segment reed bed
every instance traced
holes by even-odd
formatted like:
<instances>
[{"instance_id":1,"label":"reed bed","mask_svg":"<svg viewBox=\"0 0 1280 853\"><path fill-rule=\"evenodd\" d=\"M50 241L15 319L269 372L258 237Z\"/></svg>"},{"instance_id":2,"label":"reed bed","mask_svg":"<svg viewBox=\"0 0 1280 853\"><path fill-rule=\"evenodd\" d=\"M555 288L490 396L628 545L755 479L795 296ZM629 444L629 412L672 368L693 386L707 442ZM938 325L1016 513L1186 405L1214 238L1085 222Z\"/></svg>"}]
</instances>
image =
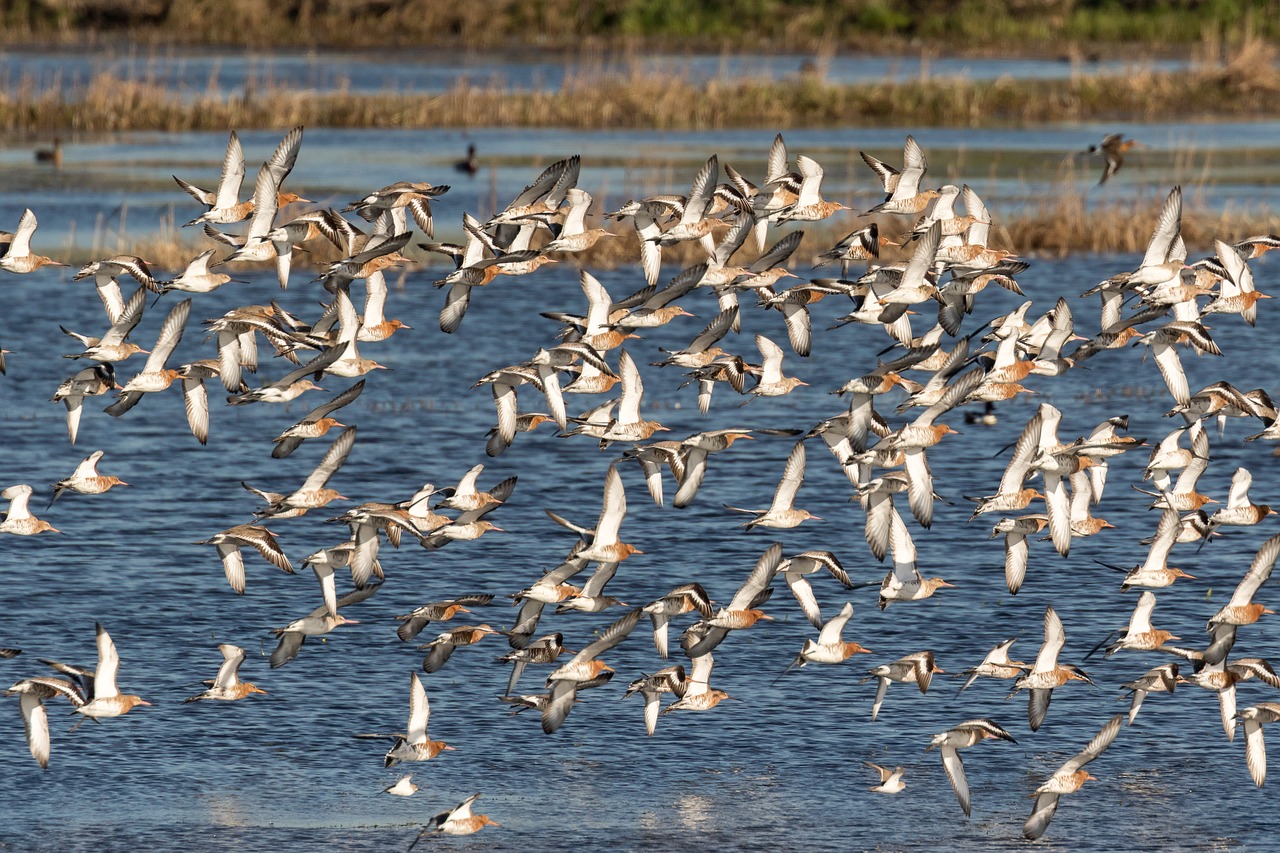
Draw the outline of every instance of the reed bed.
<instances>
[{"instance_id":1,"label":"reed bed","mask_svg":"<svg viewBox=\"0 0 1280 853\"><path fill-rule=\"evenodd\" d=\"M295 125L374 128L508 127L635 128L674 130L712 130L745 127L825 127L855 124L925 124L937 126L976 126L1075 120L1123 119L1133 121L1275 116L1280 113L1280 76L1273 46L1254 38L1222 59L1172 74L1141 70L1122 76L1079 76L1063 80L1033 81L944 78L881 82L864 85L832 85L813 75L784 80L742 79L697 84L680 75L663 75L639 71L571 74L556 91L521 91L496 82L481 86L464 81L443 94L295 90L269 86L238 92L174 90L149 81L122 79L104 72L80 87L43 89L25 80L0 93L0 133L61 133L148 130L170 131L275 128Z\"/></svg>"}]
</instances>

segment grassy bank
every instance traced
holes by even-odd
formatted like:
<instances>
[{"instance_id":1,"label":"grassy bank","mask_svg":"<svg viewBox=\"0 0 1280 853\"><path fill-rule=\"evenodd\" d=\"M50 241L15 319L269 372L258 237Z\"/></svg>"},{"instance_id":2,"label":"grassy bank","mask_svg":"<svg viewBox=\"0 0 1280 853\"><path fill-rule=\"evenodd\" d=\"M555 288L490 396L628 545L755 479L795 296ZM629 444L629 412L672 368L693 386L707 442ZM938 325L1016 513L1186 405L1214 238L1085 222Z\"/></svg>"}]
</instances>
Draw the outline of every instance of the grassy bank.
<instances>
[{"instance_id":1,"label":"grassy bank","mask_svg":"<svg viewBox=\"0 0 1280 853\"><path fill-rule=\"evenodd\" d=\"M1274 47L1253 38L1221 62L1202 64L1182 73L1141 71L1121 76L1084 76L1048 81L933 79L854 85L829 85L817 76L778 81L744 80L698 84L679 76L636 72L603 75L585 71L569 77L557 91L517 91L503 86L460 84L444 94L361 94L268 88L235 93L180 93L151 83L100 75L79 90L45 89L23 82L0 94L0 131L14 133L65 133L135 130L217 130L308 126L380 128L504 127L633 128L712 130L739 127L815 127L860 124L922 124L936 126L973 126L1079 120L1121 119L1134 121L1247 117L1259 119L1280 115L1280 79Z\"/></svg>"},{"instance_id":2,"label":"grassy bank","mask_svg":"<svg viewBox=\"0 0 1280 853\"><path fill-rule=\"evenodd\" d=\"M484 3L442 3L435 0L107 0L0 0L0 43L25 47L34 41L68 44L100 43L228 45L260 48L429 46L448 49L521 47L577 49L585 43L641 49L817 51L828 49L895 51L921 46L997 54L1115 53L1136 45L1163 52L1250 26L1263 38L1280 38L1280 22L1268 0L959 0L612 0L606 3L556 3L551 0L489 0Z\"/></svg>"}]
</instances>

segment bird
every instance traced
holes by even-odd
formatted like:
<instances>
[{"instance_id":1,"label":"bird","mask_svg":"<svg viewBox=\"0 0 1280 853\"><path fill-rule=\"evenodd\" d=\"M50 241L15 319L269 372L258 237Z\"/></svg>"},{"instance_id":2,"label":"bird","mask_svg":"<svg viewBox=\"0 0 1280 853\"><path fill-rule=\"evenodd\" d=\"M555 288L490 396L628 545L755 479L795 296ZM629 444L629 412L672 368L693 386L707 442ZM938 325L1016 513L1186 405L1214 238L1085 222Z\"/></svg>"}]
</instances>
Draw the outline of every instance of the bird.
<instances>
[{"instance_id":1,"label":"bird","mask_svg":"<svg viewBox=\"0 0 1280 853\"><path fill-rule=\"evenodd\" d=\"M873 769L879 774L880 780L879 784L868 787L869 791L878 793L893 794L899 793L906 788L906 783L901 780L906 770L900 766L890 769L864 759L863 764Z\"/></svg>"},{"instance_id":2,"label":"bird","mask_svg":"<svg viewBox=\"0 0 1280 853\"><path fill-rule=\"evenodd\" d=\"M778 483L770 508L763 510L748 510L725 504L726 509L755 516L740 526L748 531L756 527L765 527L777 529L787 529L796 527L805 520L822 520L818 516L807 510L795 508L795 497L804 479L805 463L805 443L803 439L795 444L786 461L782 478Z\"/></svg>"},{"instance_id":3,"label":"bird","mask_svg":"<svg viewBox=\"0 0 1280 853\"><path fill-rule=\"evenodd\" d=\"M1058 665L1058 658L1066 638L1061 619L1052 606L1046 606L1044 618L1044 641L1031 671L1016 681L1014 693L1024 688L1029 690L1028 717L1032 731L1038 730L1044 721L1052 696L1053 689L1073 680L1081 680L1092 683L1087 674L1076 665Z\"/></svg>"},{"instance_id":4,"label":"bird","mask_svg":"<svg viewBox=\"0 0 1280 853\"><path fill-rule=\"evenodd\" d=\"M335 490L328 488L327 483L347 459L356 437L356 426L351 426L344 429L330 446L319 464L297 490L290 494L262 492L242 482L244 487L268 501L267 508L254 512L259 519L296 517L304 514L310 509L323 507L335 500L349 500Z\"/></svg>"},{"instance_id":5,"label":"bird","mask_svg":"<svg viewBox=\"0 0 1280 853\"><path fill-rule=\"evenodd\" d=\"M16 274L25 274L33 272L45 266L67 266L46 256L34 255L31 251L31 239L38 225L36 215L28 207L20 218L17 231L12 234L6 250L0 257L0 269Z\"/></svg>"},{"instance_id":6,"label":"bird","mask_svg":"<svg viewBox=\"0 0 1280 853\"><path fill-rule=\"evenodd\" d=\"M1222 623L1239 626L1253 624L1263 615L1274 614L1272 610L1252 600L1254 596L1264 583L1268 581L1280 550L1280 534L1276 534L1265 541L1258 551L1244 577L1237 586L1229 602L1210 618L1206 629L1212 631L1215 625Z\"/></svg>"},{"instance_id":7,"label":"bird","mask_svg":"<svg viewBox=\"0 0 1280 853\"><path fill-rule=\"evenodd\" d=\"M1112 717L1081 751L1065 762L1051 777L1038 787L1034 793L1035 801L1032 812L1024 825L1023 836L1030 840L1038 839L1044 834L1055 813L1060 796L1078 791L1087 780L1096 779L1083 768L1105 751L1119 733L1125 715L1117 715Z\"/></svg>"},{"instance_id":8,"label":"bird","mask_svg":"<svg viewBox=\"0 0 1280 853\"><path fill-rule=\"evenodd\" d=\"M673 693L682 699L689 685L685 669L682 665L677 664L663 668L651 674L644 674L631 682L622 698L627 698L638 693L643 697L645 703L644 716L647 735L652 737L655 733L660 711L660 698L665 693Z\"/></svg>"},{"instance_id":9,"label":"bird","mask_svg":"<svg viewBox=\"0 0 1280 853\"><path fill-rule=\"evenodd\" d=\"M392 785L382 790L382 793L390 794L396 796L411 796L419 790L419 786L412 782L412 774L407 774L402 776Z\"/></svg>"},{"instance_id":10,"label":"bird","mask_svg":"<svg viewBox=\"0 0 1280 853\"><path fill-rule=\"evenodd\" d=\"M72 699L75 712L83 715L85 719L101 719L121 716L138 706L150 706L150 702L143 700L140 696L120 693L117 686L117 678L120 662L115 644L106 629L98 622L95 627L98 656L98 666L91 672L71 667L63 668L54 666L64 672L73 671L81 677L77 698ZM81 720L73 729L77 728L85 720Z\"/></svg>"},{"instance_id":11,"label":"bird","mask_svg":"<svg viewBox=\"0 0 1280 853\"><path fill-rule=\"evenodd\" d=\"M425 689L417 672L412 672L410 682L410 707L406 733L402 735L391 735L395 742L384 758L384 767L391 768L404 761L426 761L434 758L443 751L456 749L441 741L429 740L428 729L430 714L430 704Z\"/></svg>"},{"instance_id":12,"label":"bird","mask_svg":"<svg viewBox=\"0 0 1280 853\"><path fill-rule=\"evenodd\" d=\"M1131 705L1128 714L1128 724L1132 725L1147 695L1153 692L1162 692L1173 693L1179 683L1187 683L1187 680L1179 675L1179 664L1171 663L1152 668L1138 678L1121 686L1125 689L1131 691Z\"/></svg>"},{"instance_id":13,"label":"bird","mask_svg":"<svg viewBox=\"0 0 1280 853\"><path fill-rule=\"evenodd\" d=\"M473 176L479 171L479 164L476 152L476 147L474 143L469 143L467 147L467 152L464 158L455 162L453 166L454 171Z\"/></svg>"},{"instance_id":14,"label":"bird","mask_svg":"<svg viewBox=\"0 0 1280 853\"><path fill-rule=\"evenodd\" d=\"M336 611L340 608L365 600L378 592L381 584L370 584L362 588L357 588L332 602L322 604L307 615L282 628L273 628L271 632L279 638L277 647L272 653L269 661L272 669L284 666L296 657L307 636L323 636L339 626L359 624L358 620L349 619Z\"/></svg>"},{"instance_id":15,"label":"bird","mask_svg":"<svg viewBox=\"0 0 1280 853\"><path fill-rule=\"evenodd\" d=\"M129 484L114 475L100 475L97 470L97 465L105 452L100 450L94 452L81 461L70 477L61 480L54 484L50 506L65 491L71 491L80 494L91 495L102 494L118 485L128 486Z\"/></svg>"},{"instance_id":16,"label":"bird","mask_svg":"<svg viewBox=\"0 0 1280 853\"><path fill-rule=\"evenodd\" d=\"M495 596L491 594L469 594L455 597L442 601L433 602L419 607L408 613L395 617L401 624L397 629L397 636L403 641L409 642L416 637L428 623L436 621L448 621L459 613L470 613L468 606L482 606L491 602Z\"/></svg>"},{"instance_id":17,"label":"bird","mask_svg":"<svg viewBox=\"0 0 1280 853\"><path fill-rule=\"evenodd\" d=\"M214 700L233 701L242 699L254 693L264 694L268 693L249 682L239 681L238 671L246 656L245 649L232 644L224 643L217 646L224 660L211 686L200 694L184 699L184 704L204 700Z\"/></svg>"},{"instance_id":18,"label":"bird","mask_svg":"<svg viewBox=\"0 0 1280 853\"><path fill-rule=\"evenodd\" d=\"M1101 143L1093 144L1083 153L1087 155L1101 155L1105 161L1105 165L1097 186L1101 186L1115 174L1123 164L1125 153L1136 147L1142 147L1144 144L1132 139L1125 139L1122 133L1106 134Z\"/></svg>"},{"instance_id":19,"label":"bird","mask_svg":"<svg viewBox=\"0 0 1280 853\"><path fill-rule=\"evenodd\" d=\"M891 681L906 683L916 683L922 694L927 693L933 674L945 672L936 665L933 651L922 651L904 657L890 663L879 666L869 670L870 675L878 680L877 692L872 707L872 721L876 719ZM859 683L864 683L872 679L866 678Z\"/></svg>"},{"instance_id":20,"label":"bird","mask_svg":"<svg viewBox=\"0 0 1280 853\"><path fill-rule=\"evenodd\" d=\"M791 665L801 667L810 662L831 664L840 663L857 653L872 653L870 649L863 648L859 643L841 640L842 631L852 615L853 607L851 602L847 602L839 613L823 624L818 640L806 639L803 648Z\"/></svg>"},{"instance_id":21,"label":"bird","mask_svg":"<svg viewBox=\"0 0 1280 853\"><path fill-rule=\"evenodd\" d=\"M714 664L712 653L708 652L692 657L692 666L678 699L661 712L665 715L679 711L706 711L715 708L721 701L732 698L727 691L710 687L709 680Z\"/></svg>"},{"instance_id":22,"label":"bird","mask_svg":"<svg viewBox=\"0 0 1280 853\"><path fill-rule=\"evenodd\" d=\"M118 417L129 411L148 393L154 393L165 390L180 374L178 370L165 367L166 362L180 341L190 313L192 298L187 298L174 306L166 317L156 342L149 354L142 371L129 380L118 393L118 399L104 410L109 414Z\"/></svg>"},{"instance_id":23,"label":"bird","mask_svg":"<svg viewBox=\"0 0 1280 853\"><path fill-rule=\"evenodd\" d=\"M542 711L542 729L547 734L551 734L562 726L574 703L579 685L601 676L604 672L613 672L613 667L597 657L621 643L634 628L643 612L640 608L635 608L617 620L601 632L598 637L579 651L567 662L559 666L549 674L546 682L551 694L545 707Z\"/></svg>"},{"instance_id":24,"label":"bird","mask_svg":"<svg viewBox=\"0 0 1280 853\"><path fill-rule=\"evenodd\" d=\"M28 509L29 500L34 490L29 484L17 484L0 491L0 498L10 501L7 511L0 515L0 533L7 533L22 536L31 536L46 532L60 533L60 531L47 521L33 516Z\"/></svg>"},{"instance_id":25,"label":"bird","mask_svg":"<svg viewBox=\"0 0 1280 853\"><path fill-rule=\"evenodd\" d=\"M1265 784L1266 768L1266 756L1263 732L1264 724L1280 721L1280 703L1264 702L1239 711L1235 717L1243 726L1246 745L1246 762L1251 777L1259 788Z\"/></svg>"},{"instance_id":26,"label":"bird","mask_svg":"<svg viewBox=\"0 0 1280 853\"><path fill-rule=\"evenodd\" d=\"M772 594L771 582L782 562L782 544L775 542L762 553L746 581L741 585L728 605L717 610L712 616L697 623L685 632L685 637L691 641L686 650L691 658L697 658L717 647L727 636L729 631L749 628L762 619L771 621L772 617L758 609Z\"/></svg>"},{"instance_id":27,"label":"bird","mask_svg":"<svg viewBox=\"0 0 1280 853\"><path fill-rule=\"evenodd\" d=\"M431 642L419 647L430 649L422 664L423 670L429 674L439 671L458 647L477 643L486 636L497 633L503 633L486 624L475 626L467 626L449 629L442 632Z\"/></svg>"},{"instance_id":28,"label":"bird","mask_svg":"<svg viewBox=\"0 0 1280 853\"><path fill-rule=\"evenodd\" d=\"M940 751L944 769L967 818L971 815L971 798L962 760L958 750L972 746L986 739L1000 739L1017 744L1011 734L992 720L983 718L965 721L947 731L934 736L925 751L936 749Z\"/></svg>"},{"instance_id":29,"label":"bird","mask_svg":"<svg viewBox=\"0 0 1280 853\"><path fill-rule=\"evenodd\" d=\"M287 458L305 439L321 437L334 427L345 427L346 425L331 417L332 413L348 405L360 396L365 386L365 380L361 379L331 400L313 409L298 422L284 431L274 440L275 446L272 451L272 458Z\"/></svg>"},{"instance_id":30,"label":"bird","mask_svg":"<svg viewBox=\"0 0 1280 853\"><path fill-rule=\"evenodd\" d=\"M961 692L970 686L981 676L1006 679L1018 677L1030 669L1024 662L1011 660L1009 656L1009 649L1018 639L1014 637L997 644L986 655L981 663L977 666L963 671L962 675L968 676L965 682L957 692Z\"/></svg>"},{"instance_id":31,"label":"bird","mask_svg":"<svg viewBox=\"0 0 1280 853\"><path fill-rule=\"evenodd\" d=\"M254 548L266 560L287 573L294 574L294 568L271 531L262 525L243 524L232 527L196 544L216 546L229 584L236 593L243 594L245 590L245 569L241 549L246 546Z\"/></svg>"},{"instance_id":32,"label":"bird","mask_svg":"<svg viewBox=\"0 0 1280 853\"><path fill-rule=\"evenodd\" d=\"M102 362L82 369L62 382L51 399L52 402L62 402L66 409L67 429L70 442L73 446L77 439L83 406L83 398L90 396L100 396L110 390L118 390L122 387L116 383L114 365L110 362Z\"/></svg>"},{"instance_id":33,"label":"bird","mask_svg":"<svg viewBox=\"0 0 1280 853\"><path fill-rule=\"evenodd\" d=\"M38 163L48 164L56 169L61 167L63 163L63 156L62 141L60 137L55 137L50 147L45 147L37 148L34 153L34 160Z\"/></svg>"},{"instance_id":34,"label":"bird","mask_svg":"<svg viewBox=\"0 0 1280 853\"><path fill-rule=\"evenodd\" d=\"M38 677L20 680L5 691L5 696L18 695L29 752L42 769L47 769L51 756L51 742L47 712L43 702L62 694L75 702L71 681Z\"/></svg>"},{"instance_id":35,"label":"bird","mask_svg":"<svg viewBox=\"0 0 1280 853\"><path fill-rule=\"evenodd\" d=\"M500 824L486 815L472 814L472 807L481 794L476 793L455 807L436 814L422 830L408 849L412 850L422 838L435 833L459 836L475 834L486 826L499 826Z\"/></svg>"}]
</instances>

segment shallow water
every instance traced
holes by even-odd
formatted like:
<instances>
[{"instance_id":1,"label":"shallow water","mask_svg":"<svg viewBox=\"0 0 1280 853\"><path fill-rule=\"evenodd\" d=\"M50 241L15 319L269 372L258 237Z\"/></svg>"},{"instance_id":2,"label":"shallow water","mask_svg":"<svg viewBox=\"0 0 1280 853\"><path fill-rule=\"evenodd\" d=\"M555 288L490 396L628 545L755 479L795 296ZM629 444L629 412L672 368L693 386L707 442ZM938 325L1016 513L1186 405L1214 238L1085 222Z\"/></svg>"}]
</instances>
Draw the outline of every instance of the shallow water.
<instances>
[{"instance_id":1,"label":"shallow water","mask_svg":"<svg viewBox=\"0 0 1280 853\"><path fill-rule=\"evenodd\" d=\"M360 433L333 485L355 501L405 499L424 482L447 485L483 461L482 486L518 474L513 498L490 517L506 531L434 551L382 548L386 587L345 614L361 622L307 642L295 662L270 671L271 627L286 624L320 603L310 573L287 576L249 553L245 596L230 592L213 548L191 544L249 518L257 500L238 483L287 491L303 481L329 442L309 441L287 460L270 459L271 437L348 383L333 377L294 405L223 407L216 388L207 448L189 436L177 390L146 399L119 421L88 400L77 446L67 446L63 409L48 398L76 365L57 356L74 350L57 326L93 332L104 320L92 289L57 270L4 279L8 305L0 326L9 374L0 379L0 482L36 485L32 507L65 534L0 539L0 644L26 650L0 667L9 681L42 672L38 657L94 664L93 622L108 627L121 654L120 687L156 704L71 734L66 704L52 704L53 763L42 772L27 754L16 701L0 702L0 802L9 803L0 849L386 849L407 846L427 817L481 790L480 810L502 823L450 849L669 849L674 846L843 850L1019 849L1031 792L1123 705L1118 687L1165 658L1131 651L1086 664L1099 688L1073 684L1058 690L1043 728L1029 732L1023 696L1006 702L1009 684L981 681L957 698L955 681L938 675L929 694L892 684L878 722L868 719L875 685L859 683L865 668L929 648L949 674L977 664L991 645L1014 635L1023 660L1036 655L1047 603L1066 623L1064 661L1078 662L1111 630L1124 627L1134 600L1095 559L1127 566L1140 562L1157 519L1139 493L1144 452L1115 459L1099 513L1118 528L1073 544L1068 560L1035 542L1026 587L1014 598L1004 589L1001 541L985 538L995 517L968 524L967 495L993 492L1014 439L1042 399L1062 408L1064 440L1113 415L1131 414L1133 434L1157 440L1173 427L1160 374L1133 349L1103 354L1060 379L1032 378L1037 396L1002 406L997 427L966 426L958 413L943 419L962 431L928 453L942 502L928 532L908 518L924 572L956 583L929 600L877 610L875 588L847 592L826 577L813 584L826 614L855 602L846 636L875 651L838 667L811 665L774 681L813 631L783 588L765 608L776 619L731 635L717 651L714 684L738 697L705 714L671 714L646 738L639 700L618 701L628 679L661 666L643 624L606 658L619 672L615 683L584 695L560 732L546 737L532 715L511 716L495 698L506 684L500 637L457 652L441 672L426 677L433 736L458 747L427 763L382 769L385 744L352 738L353 733L399 730L407 714L408 681L423 653L394 638L395 616L427 601L478 590L500 596L471 618L503 626L513 618L503 599L555 565L573 542L542 513L547 508L588 524L598 515L603 474L621 449L535 430L494 460L483 453L494 407L477 378L553 342L556 327L536 312L585 308L574 270L568 266L477 290L459 334L440 334L432 272L410 271L387 310L414 328L362 349L392 369L370 376L365 394L342 414ZM1155 697L1090 770L1099 779L1063 801L1044 843L1067 850L1266 847L1277 830L1273 788L1255 789L1245 770L1242 740L1225 741L1214 696L1193 686ZM878 580L886 569L869 557L848 482L822 444L812 443L798 504L824 518L789 531L744 533L723 505L767 506L793 439L761 435L713 458L698 499L684 511L654 506L635 467L621 467L630 508L621 533L645 552L624 563L608 591L635 606L693 579L726 602L768 545L835 551L856 581ZM786 357L783 368L812 384L786 397L741 403L721 387L706 418L678 373L647 366L663 347L683 346L716 310L711 296L695 292L684 301L697 315L628 343L645 379L645 411L679 437L715 427L807 428L842 408L827 392L871 367L885 337L869 327L826 328L850 307L836 296L814 306L814 357ZM1154 622L1194 644L1275 523L1252 530L1229 532L1202 552L1180 545L1173 561L1200 578L1160 592ZM1229 316L1210 324L1226 358L1185 358L1192 389L1221 378L1274 391L1276 310L1263 302L1256 330ZM324 293L302 273L283 294L268 275L250 274L251 283L199 296L173 364L214 355L198 323L231 307L274 299L307 318ZM1096 331L1096 303L1076 295L1137 259L1106 257L1037 263L1020 279L1037 314L1067 295L1082 335ZM980 745L964 755L975 807L964 819L935 755L922 752L932 734L975 716L996 718L1019 742ZM1234 467L1247 462L1255 477L1254 500L1275 502L1280 480L1269 447L1241 442L1256 425L1230 422L1199 488L1223 500ZM219 642L236 642L250 652L240 675L270 692L239 703L179 704L217 670ZM293 561L342 539L337 506L272 524ZM94 448L107 451L100 468L132 484L98 497L67 494L45 511L50 486ZM542 632L560 630L578 648L623 611L543 617ZM778 315L750 308L732 348L754 359L753 333L785 341ZM310 133L296 175L335 161L337 141L379 136ZM907 767L907 791L893 798L866 792L875 779L862 760ZM1242 630L1237 656L1280 654L1275 621ZM4 209L29 203L48 224L78 198L53 187L27 201L6 195ZM1020 304L1011 293L989 288L965 330ZM635 267L598 275L616 298L643 284ZM173 296L146 313L133 338L149 347ZM378 795L404 771L423 787L412 799ZM176 137L191 158L220 149L216 135ZM450 193L436 211L439 220L457 220L471 199ZM1275 697L1255 681L1240 686L1239 707ZM130 212L131 234L156 228L155 212ZM1261 290L1273 289L1276 264L1254 262ZM538 690L544 670L530 667L520 687ZM270 146L264 135L246 134L246 150ZM535 393L521 389L521 409L539 408ZM141 368L136 359L119 366L122 381ZM551 146L555 136L531 133L530 144ZM373 155L361 167L392 170ZM893 419L894 394L878 407ZM284 372L267 361L261 377Z\"/></svg>"},{"instance_id":2,"label":"shallow water","mask_svg":"<svg viewBox=\"0 0 1280 853\"><path fill-rule=\"evenodd\" d=\"M1280 121L1129 125L1123 130L1151 147L1131 152L1122 171L1105 186L1095 188L1102 161L1079 154L1118 126L1086 123L1029 128L855 128L785 131L789 152L815 157L824 167L823 195L863 211L884 199L876 181L857 153L864 150L890 162L900 162L904 136L912 133L930 158L926 181L968 183L978 190L997 219L1043 208L1062 192L1084 195L1086 206L1132 205L1146 209L1158 206L1172 184L1184 185L1187 212L1205 213L1280 210L1280 187L1273 165L1279 153ZM600 211L615 209L628 199L660 192L683 192L711 152L758 183L763 183L766 157L776 129L672 132L547 129L399 130L340 130L310 127L288 187L319 204L340 207L376 188L401 180L425 180L452 185L435 218L442 238L461 239L460 209L484 218L516 196L547 163L575 154L582 156L581 185L592 193ZM174 184L172 175L207 188L216 187L227 134L133 132L64 139L64 165L59 171L34 163L29 142L0 141L0 228L10 229L27 206L40 216L37 245L117 253L141 238L154 237L158 222L173 229L200 212ZM248 165L242 193L250 194L257 164L269 156L282 135L274 130L239 132ZM481 169L474 177L451 169L471 141L479 146Z\"/></svg>"},{"instance_id":3,"label":"shallow water","mask_svg":"<svg viewBox=\"0 0 1280 853\"><path fill-rule=\"evenodd\" d=\"M431 50L230 52L185 48L114 51L0 50L0 78L10 84L69 90L87 85L97 75L110 74L121 80L143 82L192 95L232 93L271 87L366 93L390 91L440 93L463 83L500 86L523 90L555 90L567 80L584 76L646 74L678 75L694 83L748 79L781 80L815 72L832 84L943 77L985 80L1008 76L1020 79L1063 79L1073 76L1112 75L1137 71L1179 71L1192 66L1186 59L1144 59L1071 62L1060 59L838 55L822 58L798 54L673 55L634 56L619 54L580 58L533 52L442 52Z\"/></svg>"}]
</instances>

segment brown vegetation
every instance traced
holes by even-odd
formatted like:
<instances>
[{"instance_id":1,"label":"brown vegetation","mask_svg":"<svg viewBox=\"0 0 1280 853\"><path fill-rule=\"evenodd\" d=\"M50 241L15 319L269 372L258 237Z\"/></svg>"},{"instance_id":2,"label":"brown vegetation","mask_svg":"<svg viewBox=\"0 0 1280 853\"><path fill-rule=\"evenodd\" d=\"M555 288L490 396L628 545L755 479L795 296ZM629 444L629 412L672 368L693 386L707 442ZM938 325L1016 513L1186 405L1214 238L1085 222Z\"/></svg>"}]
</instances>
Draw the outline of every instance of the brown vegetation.
<instances>
[{"instance_id":1,"label":"brown vegetation","mask_svg":"<svg viewBox=\"0 0 1280 853\"><path fill-rule=\"evenodd\" d=\"M622 74L588 66L553 91L519 91L502 86L461 83L444 94L319 92L269 88L240 92L180 93L144 80L124 80L103 73L78 90L43 89L24 81L0 94L0 131L45 133L138 130L210 130L294 126L421 128L460 127L623 127L706 130L739 127L816 127L861 124L919 124L961 126L1118 118L1134 121L1247 116L1253 119L1276 116L1280 78L1273 46L1254 37L1230 52L1180 74L1143 71L1121 76L1087 76L1033 81L936 78L857 85L830 85L816 75L777 81L749 79L695 83L679 75L658 75L637 70Z\"/></svg>"}]
</instances>

